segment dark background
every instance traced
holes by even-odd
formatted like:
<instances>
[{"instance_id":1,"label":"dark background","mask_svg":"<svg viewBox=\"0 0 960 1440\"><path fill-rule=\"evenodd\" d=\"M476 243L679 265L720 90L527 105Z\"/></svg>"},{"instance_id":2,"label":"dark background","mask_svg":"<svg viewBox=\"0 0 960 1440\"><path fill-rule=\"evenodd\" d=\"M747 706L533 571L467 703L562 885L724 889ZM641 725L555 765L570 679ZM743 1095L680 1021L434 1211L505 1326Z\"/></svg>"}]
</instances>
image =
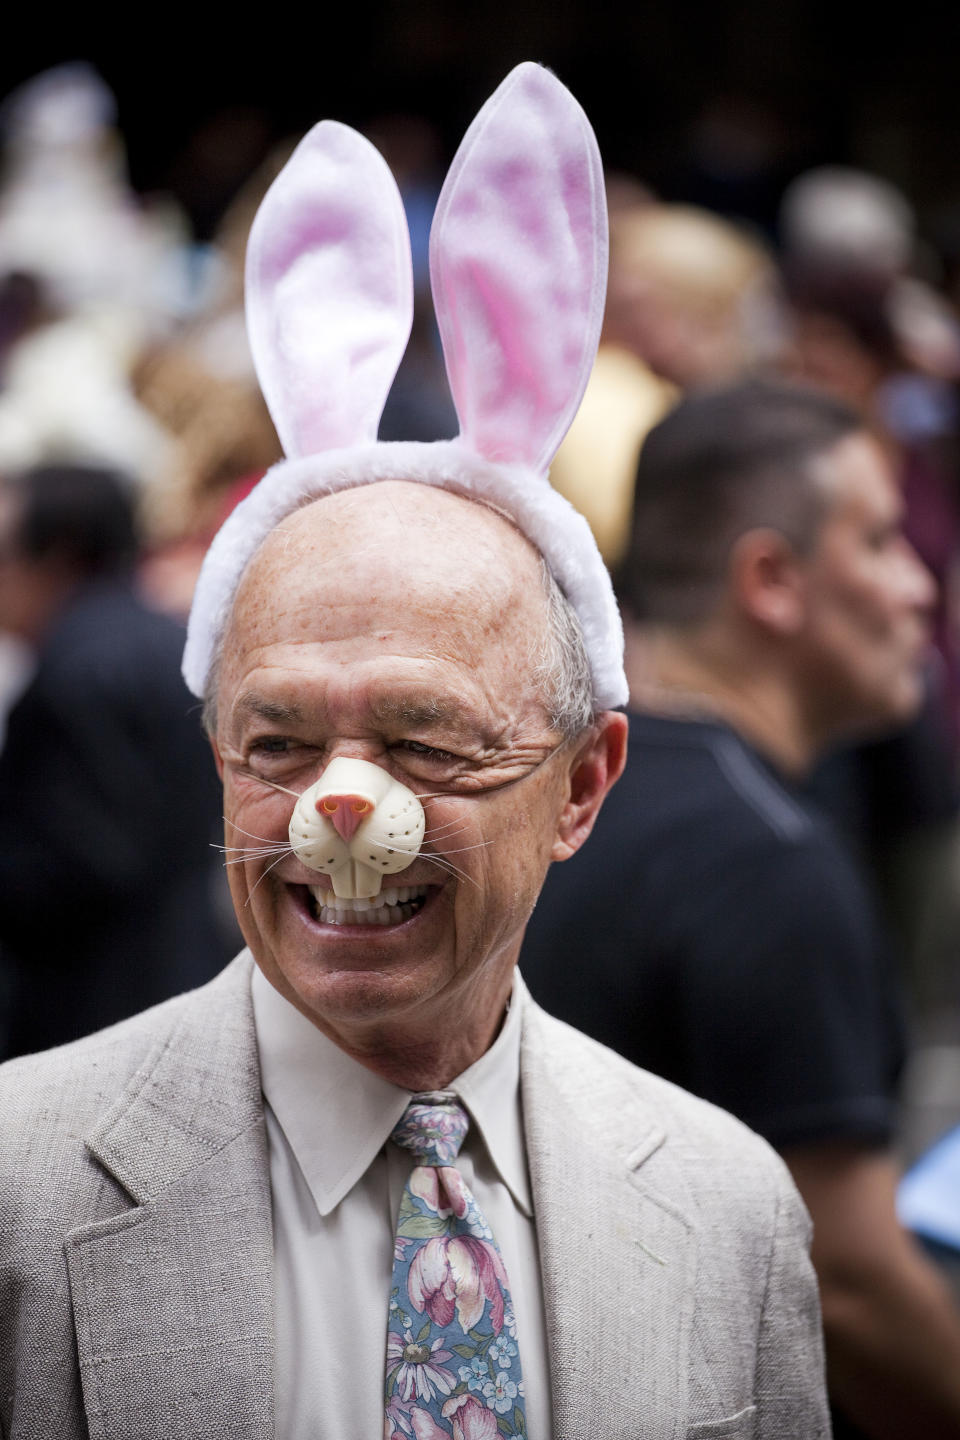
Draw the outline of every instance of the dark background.
<instances>
[{"instance_id":1,"label":"dark background","mask_svg":"<svg viewBox=\"0 0 960 1440\"><path fill-rule=\"evenodd\" d=\"M929 232L960 229L957 78L960 20L953 5L852 6L817 0L733 0L714 7L677 0L630 7L566 0L553 3L456 4L454 0L350 0L337 8L259 5L246 23L230 9L116 9L114 21L80 12L63 21L8 12L8 34L24 29L0 48L0 93L61 60L84 58L97 66L117 96L133 184L143 192L171 189L184 203L203 239L235 189L274 141L329 115L361 127L392 112L422 115L435 124L444 166L472 115L514 62L528 57L550 65L582 101L597 131L607 168L632 170L669 198L696 200L771 228L784 181L813 163L853 163L885 175L907 190ZM730 174L729 157L718 167L705 117L720 114L767 150L761 165Z\"/></svg>"}]
</instances>

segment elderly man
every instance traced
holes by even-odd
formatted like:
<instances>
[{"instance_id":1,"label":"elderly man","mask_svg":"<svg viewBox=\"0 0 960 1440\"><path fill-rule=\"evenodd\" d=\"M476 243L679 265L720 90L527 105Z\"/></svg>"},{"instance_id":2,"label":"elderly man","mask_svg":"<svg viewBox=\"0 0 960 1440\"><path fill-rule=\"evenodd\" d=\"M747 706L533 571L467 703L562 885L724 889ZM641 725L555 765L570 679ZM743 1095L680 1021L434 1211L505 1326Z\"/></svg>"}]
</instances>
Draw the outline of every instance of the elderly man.
<instances>
[{"instance_id":1,"label":"elderly man","mask_svg":"<svg viewBox=\"0 0 960 1440\"><path fill-rule=\"evenodd\" d=\"M890 1152L903 1039L897 987L871 896L843 844L799 788L810 767L842 739L908 722L922 702L934 585L901 532L902 502L888 459L854 413L828 397L782 384L750 382L690 397L649 436L638 467L633 538L618 584L626 611L631 713L628 769L587 851L549 880L528 935L521 963L538 1000L621 1053L739 1115L781 1151L812 1214L832 1394L845 1419L835 1430L897 1440L960 1434L960 1320L933 1268L898 1223L895 1209L896 1167Z\"/></svg>"},{"instance_id":2,"label":"elderly man","mask_svg":"<svg viewBox=\"0 0 960 1440\"><path fill-rule=\"evenodd\" d=\"M289 460L248 500L212 550L196 600L185 673L202 690L224 786L231 884L248 950L207 988L62 1051L8 1066L4 1080L0 1419L6 1436L401 1436L430 1440L587 1435L796 1437L826 1435L821 1349L806 1218L781 1161L739 1124L550 1020L528 998L514 969L525 925L551 859L565 859L584 842L605 794L623 765L625 718L608 707L619 689L597 659L615 638L597 556L537 470L551 451L537 422L537 396L549 395L531 347L504 347L518 361L516 383L483 391L507 406L532 378L528 401L494 431L481 424L482 384L490 380L492 349L470 343L476 406L458 400L472 446L397 447L359 445ZM570 161L537 197L536 257L520 280L526 298L551 233L567 238L549 195L589 215L577 194L577 173L599 181L583 122L557 81L524 65L488 105L450 178L467 190L440 200L441 247L450 225L480 210L470 166L515 134L545 122L546 152L570 144L589 164ZM291 164L308 164L312 206L332 156L353 178L335 208L335 256L344 242L343 203L366 205L382 180L376 164L343 127L319 128ZM291 236L316 244L319 213L295 226L281 176L283 276L304 280ZM275 409L303 413L305 387L273 385ZM560 417L575 407L589 364L565 351L574 374ZM490 454L506 435L524 436L522 465ZM492 297L494 257L466 269ZM554 440L562 433L555 391L541 417ZM520 133L537 178L545 150ZM266 243L262 226L251 241L254 275Z\"/></svg>"}]
</instances>

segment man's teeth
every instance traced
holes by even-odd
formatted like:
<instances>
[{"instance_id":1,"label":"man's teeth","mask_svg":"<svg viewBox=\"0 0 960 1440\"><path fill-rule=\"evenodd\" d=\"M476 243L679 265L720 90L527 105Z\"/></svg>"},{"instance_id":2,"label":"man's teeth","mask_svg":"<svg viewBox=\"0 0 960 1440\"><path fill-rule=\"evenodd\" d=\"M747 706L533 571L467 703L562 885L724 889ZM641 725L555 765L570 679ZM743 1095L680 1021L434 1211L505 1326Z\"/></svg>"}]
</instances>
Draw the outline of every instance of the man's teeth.
<instances>
[{"instance_id":1,"label":"man's teeth","mask_svg":"<svg viewBox=\"0 0 960 1440\"><path fill-rule=\"evenodd\" d=\"M400 923L416 912L427 893L427 886L383 888L376 897L347 899L335 896L333 890L319 885L308 887L315 903L317 918L324 923L334 924L387 925Z\"/></svg>"}]
</instances>

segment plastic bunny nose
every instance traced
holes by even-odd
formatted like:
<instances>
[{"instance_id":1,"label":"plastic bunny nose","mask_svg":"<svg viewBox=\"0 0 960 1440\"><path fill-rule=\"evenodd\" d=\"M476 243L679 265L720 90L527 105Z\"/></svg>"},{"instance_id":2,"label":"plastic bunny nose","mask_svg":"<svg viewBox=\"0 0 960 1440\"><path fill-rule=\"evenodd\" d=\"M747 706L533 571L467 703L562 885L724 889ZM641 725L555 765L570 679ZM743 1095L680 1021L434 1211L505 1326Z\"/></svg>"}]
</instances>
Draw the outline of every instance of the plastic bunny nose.
<instances>
[{"instance_id":1,"label":"plastic bunny nose","mask_svg":"<svg viewBox=\"0 0 960 1440\"><path fill-rule=\"evenodd\" d=\"M351 794L346 795L327 795L317 800L316 807L319 813L329 819L342 839L349 842L353 837L362 818L373 811L374 805L364 797Z\"/></svg>"},{"instance_id":2,"label":"plastic bunny nose","mask_svg":"<svg viewBox=\"0 0 960 1440\"><path fill-rule=\"evenodd\" d=\"M420 800L412 791L379 766L363 760L339 756L331 761L318 780L299 797L290 822L289 833L292 850L305 865L330 876L333 891L340 898L374 897L379 893L383 877L406 869L419 853L426 821Z\"/></svg>"}]
</instances>

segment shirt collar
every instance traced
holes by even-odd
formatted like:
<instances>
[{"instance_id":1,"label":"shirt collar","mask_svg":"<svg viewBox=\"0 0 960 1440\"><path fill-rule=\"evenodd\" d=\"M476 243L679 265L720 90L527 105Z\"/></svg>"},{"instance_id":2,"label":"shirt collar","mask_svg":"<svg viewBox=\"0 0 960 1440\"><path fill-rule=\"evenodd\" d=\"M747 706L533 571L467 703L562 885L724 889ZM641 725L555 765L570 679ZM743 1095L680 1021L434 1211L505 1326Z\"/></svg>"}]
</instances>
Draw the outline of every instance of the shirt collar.
<instances>
[{"instance_id":1,"label":"shirt collar","mask_svg":"<svg viewBox=\"0 0 960 1440\"><path fill-rule=\"evenodd\" d=\"M252 996L263 1092L295 1155L321 1215L329 1214L364 1174L402 1116L412 1093L388 1082L343 1052L276 990L255 965L252 980ZM527 1217L533 1214L526 1163L520 1100L519 1069L521 1014L527 992L517 972L505 1022L491 1048L445 1089L455 1092L470 1113L473 1125L483 1138L494 1167Z\"/></svg>"}]
</instances>

